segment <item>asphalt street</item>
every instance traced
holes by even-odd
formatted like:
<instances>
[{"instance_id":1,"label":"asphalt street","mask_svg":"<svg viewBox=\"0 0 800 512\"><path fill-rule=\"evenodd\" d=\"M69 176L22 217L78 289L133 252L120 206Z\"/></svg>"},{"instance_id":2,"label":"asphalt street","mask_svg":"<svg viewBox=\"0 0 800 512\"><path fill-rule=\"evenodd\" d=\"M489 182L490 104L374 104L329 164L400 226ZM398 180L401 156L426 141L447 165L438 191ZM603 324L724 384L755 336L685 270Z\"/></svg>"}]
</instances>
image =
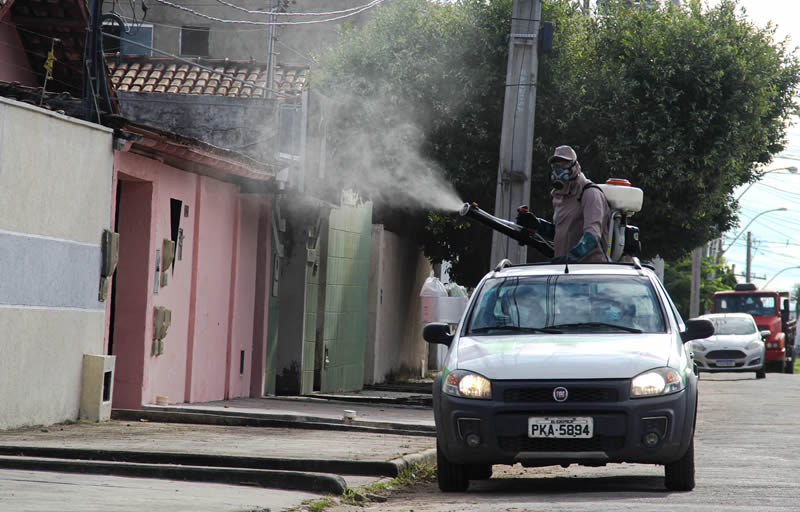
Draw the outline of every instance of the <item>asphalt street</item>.
<instances>
[{"instance_id":1,"label":"asphalt street","mask_svg":"<svg viewBox=\"0 0 800 512\"><path fill-rule=\"evenodd\" d=\"M766 379L757 380L754 373L703 375L700 379L698 420L695 439L696 487L692 492L669 492L664 488L664 467L655 465L613 464L604 467L554 466L543 468L523 468L519 466L495 466L491 480L472 482L466 493L441 493L435 483L417 486L391 498L388 502L370 504L365 507L337 506L331 512L482 512L671 512L676 510L698 512L795 512L800 510L800 406L800 375L768 373Z\"/></svg>"}]
</instances>

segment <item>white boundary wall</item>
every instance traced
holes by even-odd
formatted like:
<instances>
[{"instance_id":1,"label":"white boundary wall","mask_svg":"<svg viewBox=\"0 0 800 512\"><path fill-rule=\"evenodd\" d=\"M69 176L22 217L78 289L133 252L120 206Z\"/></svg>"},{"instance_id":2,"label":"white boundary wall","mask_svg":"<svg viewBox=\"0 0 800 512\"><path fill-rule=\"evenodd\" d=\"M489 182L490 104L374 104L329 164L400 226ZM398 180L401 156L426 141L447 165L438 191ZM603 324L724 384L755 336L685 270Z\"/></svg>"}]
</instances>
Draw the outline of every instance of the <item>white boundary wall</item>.
<instances>
[{"instance_id":1,"label":"white boundary wall","mask_svg":"<svg viewBox=\"0 0 800 512\"><path fill-rule=\"evenodd\" d=\"M80 400L83 354L103 354L106 312L106 303L98 300L100 269L100 243L103 229L110 228L113 167L112 130L11 100L0 98L0 430L28 425L50 424L78 418Z\"/></svg>"}]
</instances>

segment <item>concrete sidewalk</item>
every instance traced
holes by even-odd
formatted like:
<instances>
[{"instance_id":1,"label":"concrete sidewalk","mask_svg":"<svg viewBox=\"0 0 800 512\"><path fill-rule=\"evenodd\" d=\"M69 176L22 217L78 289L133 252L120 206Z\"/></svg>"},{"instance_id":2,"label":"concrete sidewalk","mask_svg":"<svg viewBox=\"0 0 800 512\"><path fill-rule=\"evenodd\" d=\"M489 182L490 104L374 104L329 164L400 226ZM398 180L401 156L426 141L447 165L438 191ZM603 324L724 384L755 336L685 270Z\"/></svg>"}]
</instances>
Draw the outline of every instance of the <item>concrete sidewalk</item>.
<instances>
[{"instance_id":1,"label":"concrete sidewalk","mask_svg":"<svg viewBox=\"0 0 800 512\"><path fill-rule=\"evenodd\" d=\"M304 494L342 494L347 487L360 487L384 478L391 478L411 463L435 464L435 437L431 408L410 404L404 396L392 402L384 391L381 400L340 400L335 397L238 399L205 403L146 407L140 411L113 411L111 422L58 425L0 432L0 472L21 471L80 473L244 485L263 488L264 493L294 491ZM234 486L227 486L234 501L238 495ZM7 502L0 477L0 497ZM230 510L242 510L243 502Z\"/></svg>"}]
</instances>

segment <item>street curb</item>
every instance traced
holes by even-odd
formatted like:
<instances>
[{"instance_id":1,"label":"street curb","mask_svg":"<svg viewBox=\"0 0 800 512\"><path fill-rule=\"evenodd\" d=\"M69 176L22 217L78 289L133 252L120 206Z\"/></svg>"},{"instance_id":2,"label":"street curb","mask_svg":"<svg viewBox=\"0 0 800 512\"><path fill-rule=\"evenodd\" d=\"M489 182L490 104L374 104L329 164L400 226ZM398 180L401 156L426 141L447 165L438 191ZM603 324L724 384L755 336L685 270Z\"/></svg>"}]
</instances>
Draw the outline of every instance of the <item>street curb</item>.
<instances>
[{"instance_id":1,"label":"street curb","mask_svg":"<svg viewBox=\"0 0 800 512\"><path fill-rule=\"evenodd\" d=\"M436 459L436 448L432 448L421 452L407 455L391 460L390 463L394 465L396 469L396 473L390 476L396 477L405 469L410 467L415 464L428 465L430 466L435 465Z\"/></svg>"},{"instance_id":2,"label":"street curb","mask_svg":"<svg viewBox=\"0 0 800 512\"><path fill-rule=\"evenodd\" d=\"M400 406L404 407L427 408L432 407L432 397L430 394L399 398L350 395L326 394L315 394L310 396L290 397L282 397L280 398L299 401L306 400L319 400L358 403L368 403Z\"/></svg>"},{"instance_id":3,"label":"street curb","mask_svg":"<svg viewBox=\"0 0 800 512\"><path fill-rule=\"evenodd\" d=\"M223 467L179 466L118 462L78 461L74 460L0 456L0 468L9 469L31 470L108 475L147 478L153 478L256 486L289 490L298 490L324 494L342 495L347 487L344 479L337 475L314 472L284 471L233 468Z\"/></svg>"},{"instance_id":4,"label":"street curb","mask_svg":"<svg viewBox=\"0 0 800 512\"><path fill-rule=\"evenodd\" d=\"M164 452L148 452L124 450L109 450L13 445L0 445L0 456L6 456L57 459L78 459L82 461L95 461L144 464L231 468L282 471L292 471L362 476L395 477L411 462L418 462L414 458L417 454L402 457L388 461L364 461L333 459L307 459L241 456Z\"/></svg>"},{"instance_id":5,"label":"street curb","mask_svg":"<svg viewBox=\"0 0 800 512\"><path fill-rule=\"evenodd\" d=\"M148 408L142 410L120 409L111 409L111 419L122 421L139 421L143 420L157 422L220 425L231 426L248 426L282 428L297 428L319 430L352 431L368 433L435 437L435 427L427 425L409 425L393 423L374 422L357 424L352 422L340 422L327 418L315 418L306 416L294 417L283 415L279 417L266 417L259 413L243 414L235 412L189 412L185 410L153 410Z\"/></svg>"},{"instance_id":6,"label":"street curb","mask_svg":"<svg viewBox=\"0 0 800 512\"><path fill-rule=\"evenodd\" d=\"M358 419L352 420L346 420L342 417L319 416L294 413L287 414L268 412L245 411L237 408L219 408L185 407L178 405L161 406L157 405L142 405L141 410L146 411L168 412L192 414L206 414L293 422L306 422L380 428L387 428L400 430L427 431L435 432L435 425L416 423ZM125 411L134 411L126 408Z\"/></svg>"}]
</instances>

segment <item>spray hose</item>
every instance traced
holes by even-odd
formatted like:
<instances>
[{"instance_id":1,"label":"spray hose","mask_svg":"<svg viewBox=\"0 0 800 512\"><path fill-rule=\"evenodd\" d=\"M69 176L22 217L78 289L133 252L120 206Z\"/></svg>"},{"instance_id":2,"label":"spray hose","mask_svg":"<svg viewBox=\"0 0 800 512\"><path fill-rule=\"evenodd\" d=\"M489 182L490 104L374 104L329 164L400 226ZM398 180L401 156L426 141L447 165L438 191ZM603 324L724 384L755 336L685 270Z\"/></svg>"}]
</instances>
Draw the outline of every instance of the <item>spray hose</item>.
<instances>
[{"instance_id":1,"label":"spray hose","mask_svg":"<svg viewBox=\"0 0 800 512\"><path fill-rule=\"evenodd\" d=\"M552 258L554 254L553 248L542 238L532 230L519 225L513 222L499 218L479 208L477 203L464 203L459 211L459 215L472 218L517 241L520 245L531 246L548 258Z\"/></svg>"}]
</instances>

